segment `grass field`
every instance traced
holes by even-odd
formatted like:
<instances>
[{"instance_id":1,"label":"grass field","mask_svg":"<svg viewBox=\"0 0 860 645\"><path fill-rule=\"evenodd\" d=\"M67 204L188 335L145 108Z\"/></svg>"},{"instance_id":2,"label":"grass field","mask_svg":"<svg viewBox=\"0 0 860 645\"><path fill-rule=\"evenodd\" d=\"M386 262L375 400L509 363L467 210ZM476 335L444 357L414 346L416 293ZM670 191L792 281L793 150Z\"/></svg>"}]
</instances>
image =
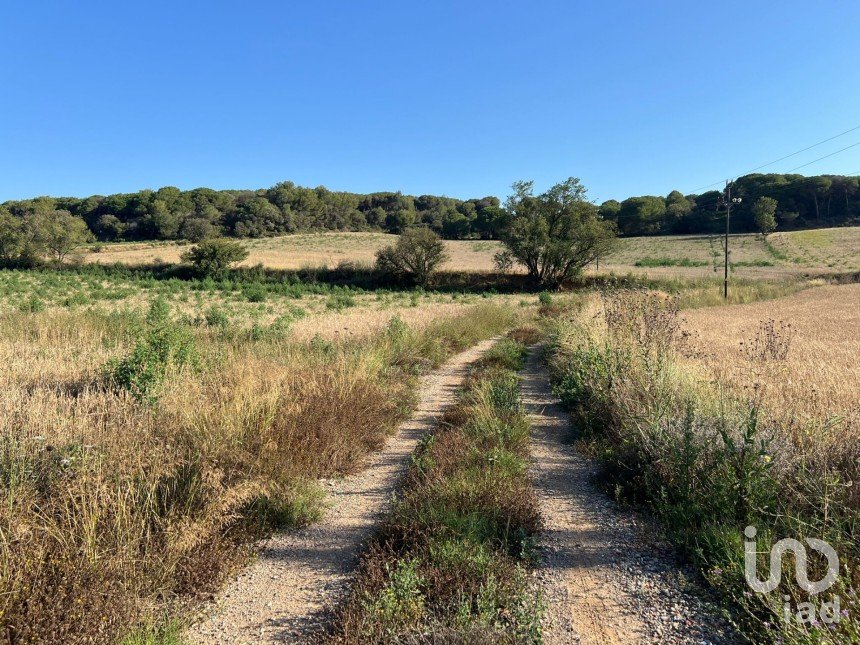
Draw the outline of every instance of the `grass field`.
<instances>
[{"instance_id":1,"label":"grass field","mask_svg":"<svg viewBox=\"0 0 860 645\"><path fill-rule=\"evenodd\" d=\"M818 435L823 446L837 444L840 437L860 441L860 341L860 284L813 288L786 298L731 307L707 307L684 313L685 329L690 333L698 364L722 383L728 384L739 398L754 391L770 414L784 414L783 424L831 419L827 435ZM761 360L761 354L784 349L788 353L782 360ZM769 320L777 321L772 332L761 326Z\"/></svg>"},{"instance_id":2,"label":"grass field","mask_svg":"<svg viewBox=\"0 0 860 645\"><path fill-rule=\"evenodd\" d=\"M262 264L268 267L282 269L295 269L324 267L333 268L344 262L372 265L377 250L396 241L398 236L384 233L338 232L299 234L278 237L243 240L250 252L249 257L243 264L247 266ZM87 254L86 258L88 262L142 264L158 261L173 263L179 262L180 253L189 246L172 242L105 244L100 252ZM451 258L449 266L466 271L492 270L492 255L498 248L498 242L476 240L472 241L447 241L446 245Z\"/></svg>"},{"instance_id":3,"label":"grass field","mask_svg":"<svg viewBox=\"0 0 860 645\"><path fill-rule=\"evenodd\" d=\"M733 235L731 241L733 274L740 277L765 277L776 278L804 273L860 270L860 228L845 228L773 233L765 240L754 234ZM709 277L722 272L722 249L720 237L697 236L662 236L620 239L618 250L600 262L600 273L647 273L654 277ZM377 249L394 242L397 236L380 233L339 233L327 232L247 240L250 254L244 264L248 266L259 264L272 268L293 269L324 266L332 268L343 262L372 264ZM143 264L158 260L175 263L186 246L171 242L105 244L99 253L88 252L85 257L87 262ZM493 255L501 247L497 241L446 241L451 258L442 270L489 271L493 269Z\"/></svg>"},{"instance_id":4,"label":"grass field","mask_svg":"<svg viewBox=\"0 0 860 645\"><path fill-rule=\"evenodd\" d=\"M379 330L396 315L412 326L420 326L435 319L459 314L473 305L486 300L489 294L444 293L413 291L365 290L317 285L223 282L191 280L139 278L120 275L87 275L74 272L9 270L0 272L0 313L43 313L43 317L75 313L102 316L144 312L157 299L165 300L177 317L194 326L207 326L260 334L274 326L285 333L289 330L293 341L309 340L316 334L328 339L364 336ZM522 298L516 295L502 296L493 295L495 301L518 306Z\"/></svg>"},{"instance_id":5,"label":"grass field","mask_svg":"<svg viewBox=\"0 0 860 645\"><path fill-rule=\"evenodd\" d=\"M519 308L493 305L484 298L339 290L248 293L192 281L142 282L49 271L0 271L0 358L4 367L0 375L0 609L3 639L38 643L48 634L61 641L114 642L216 584L222 575L244 557L249 541L272 529L304 524L316 518L324 497L315 480L353 471L409 408L415 375L440 363L450 353L510 327Z\"/></svg>"},{"instance_id":6,"label":"grass field","mask_svg":"<svg viewBox=\"0 0 860 645\"><path fill-rule=\"evenodd\" d=\"M119 640L142 624L182 613L185 601L210 589L247 554L247 544L268 531L314 521L324 500L317 479L351 472L408 410L416 376L477 340L504 332L539 310L555 338L553 371L557 386L591 437L591 452L605 462L615 494L651 504L681 548L700 565L713 584L750 613L744 624L754 634L769 633L761 616L772 608L745 602L738 575L736 524L743 519L784 532L809 531L833 541L855 562L860 500L854 482L860 479L858 377L860 286L834 286L818 274L857 269L858 228L757 236L737 236L731 305L724 306L713 268L715 241L702 237L624 239L599 271L637 274L635 280L609 277L582 281L583 291L562 295L495 292L493 282L434 290L344 286L298 274L247 269L217 279L194 279L179 272L113 265L177 262L183 247L172 243L116 244L88 254L86 266L0 271L0 525L0 611L7 640L36 641L44 634L94 641ZM370 233L326 233L251 240L249 263L284 269L371 262L376 250L394 237ZM384 555L367 587L382 602L402 567L407 579L425 547L403 544L406 551ZM512 573L517 593L498 598L493 615L516 631L533 629L533 610L511 617L523 595L521 561L500 559L493 566ZM451 241L449 270L490 271L497 242ZM425 618L440 629L467 606L450 599L436 608L428 595L422 620L390 629L422 630ZM375 634L365 605L348 608L342 635ZM427 445L425 454L480 483L487 474ZM438 440L463 443L467 426L452 425ZM493 445L522 461L527 455L524 443ZM514 377L489 372L478 392ZM432 558L415 569L425 581L436 575ZM422 525L404 505L398 526ZM482 558L498 546L490 534ZM767 447L754 454L737 446L760 445ZM683 321L666 303L681 305ZM508 414L485 406L481 414ZM480 592L480 580L462 593Z\"/></svg>"}]
</instances>

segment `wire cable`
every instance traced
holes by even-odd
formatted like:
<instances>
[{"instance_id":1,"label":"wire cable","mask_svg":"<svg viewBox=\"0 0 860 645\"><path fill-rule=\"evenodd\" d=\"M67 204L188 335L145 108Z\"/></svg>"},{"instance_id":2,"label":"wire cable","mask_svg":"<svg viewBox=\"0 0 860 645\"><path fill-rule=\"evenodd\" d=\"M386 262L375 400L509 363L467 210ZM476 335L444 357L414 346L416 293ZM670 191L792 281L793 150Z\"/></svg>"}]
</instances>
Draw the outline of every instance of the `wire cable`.
<instances>
[{"instance_id":1,"label":"wire cable","mask_svg":"<svg viewBox=\"0 0 860 645\"><path fill-rule=\"evenodd\" d=\"M786 174L813 164L824 159L831 157L844 151L857 146L860 145L860 141L857 142L846 147L824 156L809 162L796 167L782 174Z\"/></svg>"},{"instance_id":2,"label":"wire cable","mask_svg":"<svg viewBox=\"0 0 860 645\"><path fill-rule=\"evenodd\" d=\"M780 158L752 169L742 174L749 174L763 168L774 164L806 151L845 135L860 129L860 125L850 129L807 147L803 149Z\"/></svg>"},{"instance_id":3,"label":"wire cable","mask_svg":"<svg viewBox=\"0 0 860 645\"><path fill-rule=\"evenodd\" d=\"M860 130L860 124L845 131L789 154L740 174L735 176L740 176L748 174L769 166L807 151L840 137L855 131ZM843 151L858 144L853 145L821 158L815 160L806 164L799 166L793 170L801 168ZM692 190L689 194L696 194L700 190L721 184L724 181L718 181ZM786 172L792 172L791 170Z\"/></svg>"}]
</instances>

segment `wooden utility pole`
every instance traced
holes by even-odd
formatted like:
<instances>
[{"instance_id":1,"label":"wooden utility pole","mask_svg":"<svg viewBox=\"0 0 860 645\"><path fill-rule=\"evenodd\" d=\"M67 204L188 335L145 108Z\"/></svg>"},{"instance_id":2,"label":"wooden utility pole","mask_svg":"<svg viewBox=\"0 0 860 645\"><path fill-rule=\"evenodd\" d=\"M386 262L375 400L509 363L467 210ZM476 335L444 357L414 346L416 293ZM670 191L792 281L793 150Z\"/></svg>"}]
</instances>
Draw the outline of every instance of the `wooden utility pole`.
<instances>
[{"instance_id":1,"label":"wooden utility pole","mask_svg":"<svg viewBox=\"0 0 860 645\"><path fill-rule=\"evenodd\" d=\"M729 268L729 246L730 224L730 217L731 207L733 203L740 204L742 200L740 197L732 198L731 193L732 184L728 179L726 182L725 200L726 208L726 224L724 246L724 299L728 300Z\"/></svg>"}]
</instances>

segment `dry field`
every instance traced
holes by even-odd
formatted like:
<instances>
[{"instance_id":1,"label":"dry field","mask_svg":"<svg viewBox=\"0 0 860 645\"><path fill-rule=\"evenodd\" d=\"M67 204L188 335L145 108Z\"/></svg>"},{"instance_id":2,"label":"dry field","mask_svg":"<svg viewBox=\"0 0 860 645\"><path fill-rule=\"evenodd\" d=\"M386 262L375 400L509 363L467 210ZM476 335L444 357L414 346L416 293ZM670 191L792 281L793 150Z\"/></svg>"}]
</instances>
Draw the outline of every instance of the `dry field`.
<instances>
[{"instance_id":1,"label":"dry field","mask_svg":"<svg viewBox=\"0 0 860 645\"><path fill-rule=\"evenodd\" d=\"M415 372L439 363L448 353L513 325L514 306L496 307L484 298L335 290L291 294L241 291L199 290L178 281L129 282L48 272L0 272L0 537L0 641L37 642L50 633L60 642L114 642L145 620L158 618L174 601L209 590L221 574L240 558L249 539L267 529L303 524L317 517L323 497L314 480L356 470L368 452L376 450L406 408Z\"/></svg>"},{"instance_id":2,"label":"dry field","mask_svg":"<svg viewBox=\"0 0 860 645\"><path fill-rule=\"evenodd\" d=\"M372 265L377 250L396 241L397 235L381 233L343 232L327 232L289 235L277 237L245 240L251 254L243 265L250 266L261 264L267 267L283 269L334 268L344 262ZM170 242L142 242L134 243L106 244L99 253L88 253L86 257L87 262L141 264L161 261L172 263L179 262L180 255L189 245ZM492 269L492 256L498 248L498 242L473 240L445 242L451 258L446 268L464 271L479 271Z\"/></svg>"},{"instance_id":3,"label":"dry field","mask_svg":"<svg viewBox=\"0 0 860 645\"><path fill-rule=\"evenodd\" d=\"M645 502L665 524L673 540L698 565L708 581L738 609L739 626L752 642L833 643L860 642L856 589L860 588L860 553L856 534L860 525L860 381L860 284L812 287L786 297L749 304L708 307L679 312L666 294L632 290L582 298L556 322L550 363L557 391L576 416L585 448L603 460L609 487L618 495ZM750 525L757 527L763 564L769 550L763 546L784 537L810 536L825 540L840 554L840 577L825 597L811 598L786 578L773 594L751 594L744 578L743 529ZM838 626L782 620L784 598L793 604L839 597L844 608Z\"/></svg>"},{"instance_id":4,"label":"dry field","mask_svg":"<svg viewBox=\"0 0 860 645\"><path fill-rule=\"evenodd\" d=\"M733 275L750 278L780 278L797 274L860 270L860 228L837 228L772 234L766 243L760 236L750 234L732 235ZM614 272L620 274L631 272L656 277L706 278L721 274L722 248L718 237L699 235L684 236L662 236L620 239L618 250L600 262L600 273ZM272 268L293 269L326 267L333 268L343 262L372 264L377 250L395 240L397 236L382 233L326 232L247 240L251 256L243 263L247 266L259 264ZM105 244L100 252L87 252L86 262L145 264L155 261L176 262L187 245L172 242ZM489 271L493 269L493 255L501 247L497 241L460 240L446 242L451 259L442 270L471 271Z\"/></svg>"},{"instance_id":5,"label":"dry field","mask_svg":"<svg viewBox=\"0 0 860 645\"><path fill-rule=\"evenodd\" d=\"M743 305L702 308L684 313L685 324L700 355L697 362L738 394L758 397L767 408L808 420L834 418L842 420L834 425L835 432L860 432L860 313L860 284L811 288L786 298ZM770 343L774 350L787 349L786 359L761 358L761 353L752 348L759 331L770 320L776 321ZM766 333L760 336L764 344L769 342Z\"/></svg>"}]
</instances>

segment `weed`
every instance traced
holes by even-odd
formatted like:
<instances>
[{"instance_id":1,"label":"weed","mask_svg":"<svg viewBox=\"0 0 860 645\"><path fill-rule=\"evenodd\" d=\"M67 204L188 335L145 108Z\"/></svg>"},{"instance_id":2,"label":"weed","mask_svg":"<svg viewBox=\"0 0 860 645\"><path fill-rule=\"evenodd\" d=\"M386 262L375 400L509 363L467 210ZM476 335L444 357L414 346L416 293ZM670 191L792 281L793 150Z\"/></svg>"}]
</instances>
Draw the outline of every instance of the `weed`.
<instances>
[{"instance_id":1,"label":"weed","mask_svg":"<svg viewBox=\"0 0 860 645\"><path fill-rule=\"evenodd\" d=\"M176 370L195 363L197 354L194 338L190 330L184 325L171 322L169 318L169 307L162 298L154 301L146 317L147 326L140 333L130 353L123 358L113 359L106 364L104 370L109 382L122 389L129 391L136 400L154 402L158 388L170 370Z\"/></svg>"},{"instance_id":2,"label":"weed","mask_svg":"<svg viewBox=\"0 0 860 645\"><path fill-rule=\"evenodd\" d=\"M510 340L475 366L457 408L448 411L438 431L422 441L413 458L404 495L371 544L350 597L339 609L336 623L328 639L337 642L411 641L427 634L439 634L444 641L482 641L490 636L501 641L538 642L540 606L533 601L525 566L531 561L533 538L539 524L536 501L528 482L526 461L528 428L519 406L516 368L520 367L525 347Z\"/></svg>"}]
</instances>

